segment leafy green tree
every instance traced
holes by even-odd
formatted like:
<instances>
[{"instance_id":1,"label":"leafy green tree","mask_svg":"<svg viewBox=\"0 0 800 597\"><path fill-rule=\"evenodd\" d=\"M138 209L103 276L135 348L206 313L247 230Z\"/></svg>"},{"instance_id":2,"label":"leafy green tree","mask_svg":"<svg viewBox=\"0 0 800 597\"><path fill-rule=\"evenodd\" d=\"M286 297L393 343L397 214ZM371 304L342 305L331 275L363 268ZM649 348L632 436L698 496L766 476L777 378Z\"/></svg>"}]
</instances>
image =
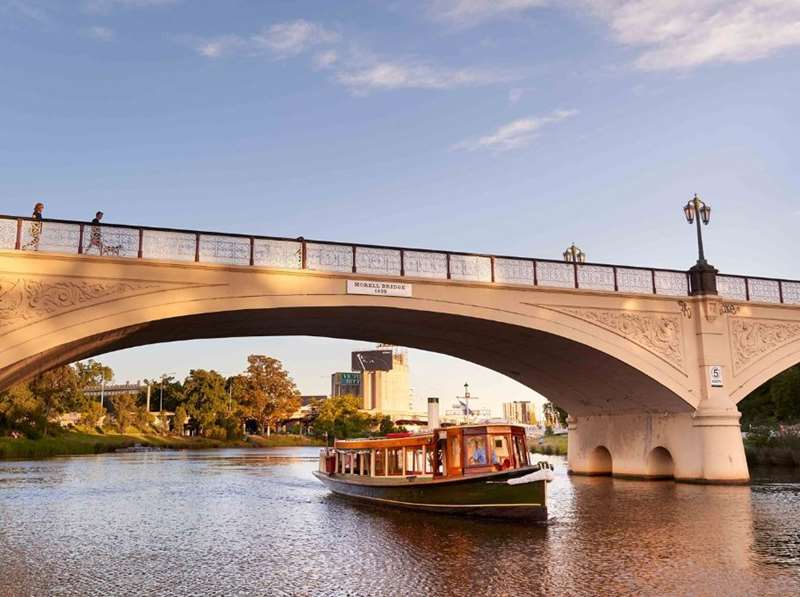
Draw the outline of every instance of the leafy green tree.
<instances>
[{"instance_id":1,"label":"leafy green tree","mask_svg":"<svg viewBox=\"0 0 800 597\"><path fill-rule=\"evenodd\" d=\"M739 403L739 408L742 413L742 427L748 429L752 426L761 426L774 427L780 424L793 424L800 421L800 365L796 365L783 372L758 388Z\"/></svg>"},{"instance_id":2,"label":"leafy green tree","mask_svg":"<svg viewBox=\"0 0 800 597\"><path fill-rule=\"evenodd\" d=\"M104 382L107 383L113 381L113 370L109 367L103 365L99 362L90 359L84 362L78 362L74 365L76 374L78 378L78 385L81 391L85 391L87 388L100 385Z\"/></svg>"},{"instance_id":3,"label":"leafy green tree","mask_svg":"<svg viewBox=\"0 0 800 597\"><path fill-rule=\"evenodd\" d=\"M98 426L103 418L107 415L107 410L98 402L93 400L87 402L81 412L81 418L80 420L81 424L87 427L93 428Z\"/></svg>"},{"instance_id":4,"label":"leafy green tree","mask_svg":"<svg viewBox=\"0 0 800 597\"><path fill-rule=\"evenodd\" d=\"M28 384L24 383L15 385L7 391L0 394L0 427L25 433L29 437L34 439L42 435L46 422L41 401L33 395Z\"/></svg>"},{"instance_id":5,"label":"leafy green tree","mask_svg":"<svg viewBox=\"0 0 800 597\"><path fill-rule=\"evenodd\" d=\"M225 378L215 371L208 371L200 369L190 371L184 383L185 408L201 432L205 435L218 425L225 417L228 400L228 394L225 388Z\"/></svg>"},{"instance_id":6,"label":"leafy green tree","mask_svg":"<svg viewBox=\"0 0 800 597\"><path fill-rule=\"evenodd\" d=\"M79 378L74 368L68 365L55 368L40 374L33 378L29 384L29 388L35 399L40 402L39 408L41 412L42 433L47 435L51 421L60 414L70 411L80 411L83 406L83 395L79 388Z\"/></svg>"},{"instance_id":7,"label":"leafy green tree","mask_svg":"<svg viewBox=\"0 0 800 597\"><path fill-rule=\"evenodd\" d=\"M244 416L255 419L261 428L266 429L268 436L273 425L289 416L300 406L300 395L293 381L283 367L282 363L276 359L262 355L249 355L248 360L248 367L245 374L245 384L241 399Z\"/></svg>"},{"instance_id":8,"label":"leafy green tree","mask_svg":"<svg viewBox=\"0 0 800 597\"><path fill-rule=\"evenodd\" d=\"M319 408L319 412L314 424L314 431L319 437L327 433L329 438L343 439L367 436L376 423L375 418L360 410L361 399L352 395L334 396L323 401Z\"/></svg>"},{"instance_id":9,"label":"leafy green tree","mask_svg":"<svg viewBox=\"0 0 800 597\"><path fill-rule=\"evenodd\" d=\"M137 413L137 407L135 397L129 394L114 395L109 400L114 416L115 423L117 428L120 433L124 433L128 427L132 426L138 422L139 417Z\"/></svg>"},{"instance_id":10,"label":"leafy green tree","mask_svg":"<svg viewBox=\"0 0 800 597\"><path fill-rule=\"evenodd\" d=\"M188 415L186 408L182 405L178 405L174 411L173 432L178 435L183 435L184 429L184 425L187 419Z\"/></svg>"}]
</instances>

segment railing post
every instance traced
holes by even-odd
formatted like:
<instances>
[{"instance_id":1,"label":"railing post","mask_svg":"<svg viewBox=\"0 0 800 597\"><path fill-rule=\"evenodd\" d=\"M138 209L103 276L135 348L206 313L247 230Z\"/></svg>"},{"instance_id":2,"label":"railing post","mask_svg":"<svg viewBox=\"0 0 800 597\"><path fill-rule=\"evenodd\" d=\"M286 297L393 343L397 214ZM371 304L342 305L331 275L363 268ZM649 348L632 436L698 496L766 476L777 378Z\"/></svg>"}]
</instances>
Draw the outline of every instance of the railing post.
<instances>
[{"instance_id":1,"label":"railing post","mask_svg":"<svg viewBox=\"0 0 800 597\"><path fill-rule=\"evenodd\" d=\"M404 268L405 262L405 251L404 249L400 249L400 276L403 277L405 276L405 266Z\"/></svg>"},{"instance_id":2,"label":"railing post","mask_svg":"<svg viewBox=\"0 0 800 597\"><path fill-rule=\"evenodd\" d=\"M15 246L15 250L21 250L22 231L23 221L21 218L18 218L17 221L16 239Z\"/></svg>"},{"instance_id":3,"label":"railing post","mask_svg":"<svg viewBox=\"0 0 800 597\"><path fill-rule=\"evenodd\" d=\"M200 235L199 233L195 233L195 262L199 262L200 260Z\"/></svg>"},{"instance_id":4,"label":"railing post","mask_svg":"<svg viewBox=\"0 0 800 597\"><path fill-rule=\"evenodd\" d=\"M656 274L655 270L651 270L652 287L653 295L657 294L656 279Z\"/></svg>"},{"instance_id":5,"label":"railing post","mask_svg":"<svg viewBox=\"0 0 800 597\"><path fill-rule=\"evenodd\" d=\"M495 257L491 255L490 259L491 267L491 282L494 283L495 281Z\"/></svg>"},{"instance_id":6,"label":"railing post","mask_svg":"<svg viewBox=\"0 0 800 597\"><path fill-rule=\"evenodd\" d=\"M84 229L84 225L82 222L79 227L78 251L78 255L83 254L83 247Z\"/></svg>"},{"instance_id":7,"label":"railing post","mask_svg":"<svg viewBox=\"0 0 800 597\"><path fill-rule=\"evenodd\" d=\"M306 241L302 239L301 244L301 268L303 269L307 269L307 252Z\"/></svg>"},{"instance_id":8,"label":"railing post","mask_svg":"<svg viewBox=\"0 0 800 597\"><path fill-rule=\"evenodd\" d=\"M448 253L447 252L446 257L447 279L451 279L450 258L450 254Z\"/></svg>"},{"instance_id":9,"label":"railing post","mask_svg":"<svg viewBox=\"0 0 800 597\"><path fill-rule=\"evenodd\" d=\"M778 280L779 284L779 288L778 286L779 292L779 299L781 304L785 303L784 302L783 291L782 285L782 281L780 280Z\"/></svg>"},{"instance_id":10,"label":"railing post","mask_svg":"<svg viewBox=\"0 0 800 597\"><path fill-rule=\"evenodd\" d=\"M614 289L615 293L619 291L618 280L617 272L617 268L618 267L614 266L612 267L613 273Z\"/></svg>"},{"instance_id":11,"label":"railing post","mask_svg":"<svg viewBox=\"0 0 800 597\"><path fill-rule=\"evenodd\" d=\"M255 245L254 241L255 241L254 237L250 237L250 266L252 266L255 264L254 259L254 253Z\"/></svg>"},{"instance_id":12,"label":"railing post","mask_svg":"<svg viewBox=\"0 0 800 597\"><path fill-rule=\"evenodd\" d=\"M578 269L578 265L577 261L573 261L574 277L574 286L577 290L579 287Z\"/></svg>"},{"instance_id":13,"label":"railing post","mask_svg":"<svg viewBox=\"0 0 800 597\"><path fill-rule=\"evenodd\" d=\"M138 251L137 255L138 259L142 259L143 257L143 243L144 229L140 228L139 229L139 238Z\"/></svg>"},{"instance_id":14,"label":"railing post","mask_svg":"<svg viewBox=\"0 0 800 597\"><path fill-rule=\"evenodd\" d=\"M354 244L352 247L352 271L353 273L357 273L356 257L356 247Z\"/></svg>"},{"instance_id":15,"label":"railing post","mask_svg":"<svg viewBox=\"0 0 800 597\"><path fill-rule=\"evenodd\" d=\"M533 282L534 286L538 286L538 277L537 264L536 260L532 260L533 268Z\"/></svg>"},{"instance_id":16,"label":"railing post","mask_svg":"<svg viewBox=\"0 0 800 597\"><path fill-rule=\"evenodd\" d=\"M747 277L744 278L745 284L745 289L746 301L750 302L750 297L749 278Z\"/></svg>"}]
</instances>

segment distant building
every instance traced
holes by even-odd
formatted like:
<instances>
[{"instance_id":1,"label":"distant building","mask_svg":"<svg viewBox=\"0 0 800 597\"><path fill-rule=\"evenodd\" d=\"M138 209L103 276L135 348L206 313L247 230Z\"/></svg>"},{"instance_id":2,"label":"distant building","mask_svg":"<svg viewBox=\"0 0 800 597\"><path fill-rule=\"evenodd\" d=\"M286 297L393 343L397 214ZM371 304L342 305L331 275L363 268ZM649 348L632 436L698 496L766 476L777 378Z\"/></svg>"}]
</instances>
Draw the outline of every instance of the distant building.
<instances>
[{"instance_id":1,"label":"distant building","mask_svg":"<svg viewBox=\"0 0 800 597\"><path fill-rule=\"evenodd\" d=\"M362 376L361 372L338 372L331 375L331 396L353 395L352 396L362 397Z\"/></svg>"},{"instance_id":2,"label":"distant building","mask_svg":"<svg viewBox=\"0 0 800 597\"><path fill-rule=\"evenodd\" d=\"M535 411L530 401L515 401L511 402L503 403L503 413L504 417L508 422L529 425L534 425L537 423Z\"/></svg>"}]
</instances>

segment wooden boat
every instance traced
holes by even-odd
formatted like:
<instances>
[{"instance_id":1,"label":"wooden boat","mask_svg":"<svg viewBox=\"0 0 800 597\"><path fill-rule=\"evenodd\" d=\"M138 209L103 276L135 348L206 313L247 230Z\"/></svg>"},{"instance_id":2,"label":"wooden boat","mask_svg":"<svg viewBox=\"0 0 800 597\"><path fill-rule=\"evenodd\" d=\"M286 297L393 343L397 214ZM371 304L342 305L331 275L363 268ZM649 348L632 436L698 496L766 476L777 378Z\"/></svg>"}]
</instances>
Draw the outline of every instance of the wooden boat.
<instances>
[{"instance_id":1,"label":"wooden boat","mask_svg":"<svg viewBox=\"0 0 800 597\"><path fill-rule=\"evenodd\" d=\"M465 425L434 429L421 433L392 434L382 438L335 441L334 447L321 450L318 470L314 475L334 493L356 499L383 505L450 514L508 518L521 518L543 521L547 519L546 482L552 478L552 469L547 463L531 464L526 446L524 427L511 425Z\"/></svg>"}]
</instances>

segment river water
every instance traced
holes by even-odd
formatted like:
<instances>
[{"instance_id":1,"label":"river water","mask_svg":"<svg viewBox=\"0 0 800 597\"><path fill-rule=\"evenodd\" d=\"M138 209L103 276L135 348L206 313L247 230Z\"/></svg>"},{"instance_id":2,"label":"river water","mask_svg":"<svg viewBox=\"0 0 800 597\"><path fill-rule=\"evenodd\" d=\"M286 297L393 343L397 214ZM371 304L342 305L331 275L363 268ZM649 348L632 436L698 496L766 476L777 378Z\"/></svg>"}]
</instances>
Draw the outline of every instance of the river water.
<instances>
[{"instance_id":1,"label":"river water","mask_svg":"<svg viewBox=\"0 0 800 597\"><path fill-rule=\"evenodd\" d=\"M547 526L453 518L360 506L331 495L311 475L317 464L317 449L297 448L107 455L20 462L0 462L0 595L553 595L781 595L800 594L800 479L761 480L760 470L752 487L721 487L566 476L564 459L552 458L558 474L549 491L551 522Z\"/></svg>"}]
</instances>

